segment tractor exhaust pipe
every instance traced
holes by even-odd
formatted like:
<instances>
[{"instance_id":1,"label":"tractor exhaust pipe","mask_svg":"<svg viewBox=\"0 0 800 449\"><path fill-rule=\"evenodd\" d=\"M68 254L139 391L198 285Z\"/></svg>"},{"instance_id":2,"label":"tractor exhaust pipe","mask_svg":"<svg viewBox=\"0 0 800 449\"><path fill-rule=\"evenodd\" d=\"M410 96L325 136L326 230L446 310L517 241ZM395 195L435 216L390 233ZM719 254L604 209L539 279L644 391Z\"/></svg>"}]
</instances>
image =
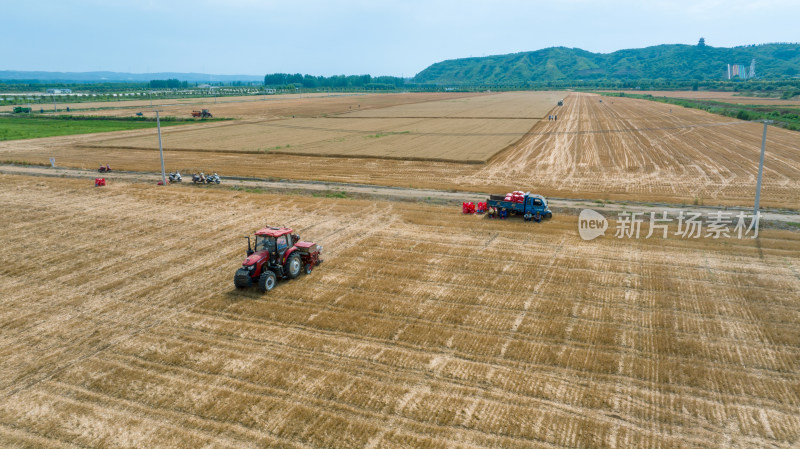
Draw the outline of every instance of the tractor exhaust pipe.
<instances>
[{"instance_id":1,"label":"tractor exhaust pipe","mask_svg":"<svg viewBox=\"0 0 800 449\"><path fill-rule=\"evenodd\" d=\"M244 236L243 238L246 238L248 241L248 245L247 256L253 255L254 251L251 246L251 242L249 234L248 236Z\"/></svg>"}]
</instances>

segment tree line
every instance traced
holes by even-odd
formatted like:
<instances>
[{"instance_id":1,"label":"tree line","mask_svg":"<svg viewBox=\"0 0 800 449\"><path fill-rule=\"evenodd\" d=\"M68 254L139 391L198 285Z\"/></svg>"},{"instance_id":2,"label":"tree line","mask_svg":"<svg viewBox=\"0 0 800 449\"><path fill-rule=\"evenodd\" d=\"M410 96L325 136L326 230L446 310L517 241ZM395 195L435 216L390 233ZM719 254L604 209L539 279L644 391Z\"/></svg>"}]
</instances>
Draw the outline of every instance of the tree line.
<instances>
[{"instance_id":1,"label":"tree line","mask_svg":"<svg viewBox=\"0 0 800 449\"><path fill-rule=\"evenodd\" d=\"M274 73L265 75L264 80L264 85L272 87L292 86L306 88L346 88L363 89L390 90L404 87L406 84L405 78L390 76L380 76L374 77L368 74L364 75L336 75L328 77L303 74Z\"/></svg>"},{"instance_id":2,"label":"tree line","mask_svg":"<svg viewBox=\"0 0 800 449\"><path fill-rule=\"evenodd\" d=\"M152 80L148 83L150 88L156 88L160 89L167 88L173 89L184 88L188 87L188 81L181 81L177 79L168 79L166 80Z\"/></svg>"}]
</instances>

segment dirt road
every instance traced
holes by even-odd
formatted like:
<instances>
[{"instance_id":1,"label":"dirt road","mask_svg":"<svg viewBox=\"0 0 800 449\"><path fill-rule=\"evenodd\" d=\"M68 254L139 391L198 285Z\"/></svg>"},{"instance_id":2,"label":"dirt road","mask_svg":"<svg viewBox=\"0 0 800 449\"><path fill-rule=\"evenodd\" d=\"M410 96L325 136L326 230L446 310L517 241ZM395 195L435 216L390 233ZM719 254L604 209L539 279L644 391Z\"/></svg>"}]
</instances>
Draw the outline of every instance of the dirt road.
<instances>
[{"instance_id":1,"label":"dirt road","mask_svg":"<svg viewBox=\"0 0 800 449\"><path fill-rule=\"evenodd\" d=\"M439 204L458 204L464 201L482 201L491 193L506 193L504 192L457 192L434 189L418 189L398 187L316 181L277 180L237 177L223 177L223 186L262 190L269 192L304 192L309 194L328 195L343 194L352 197L371 198L394 201L409 201ZM618 201L596 201L587 199L551 198L547 198L551 209L558 213L576 214L583 209L591 209L611 218L621 212L640 212L648 216L652 212L658 214L666 211L669 216L677 216L680 212L706 215L710 212L719 210L752 212L751 208L735 207L721 207ZM159 174L140 172L113 172L107 175L101 175L97 171L68 168L52 168L36 166L22 166L5 164L0 166L0 173L6 174L93 179L101 176L112 182L143 183L157 183L161 178ZM794 210L762 209L762 225L784 228L790 223L800 223L800 212ZM194 187L191 183L191 174L184 173L183 187ZM787 229L800 229L790 225Z\"/></svg>"}]
</instances>

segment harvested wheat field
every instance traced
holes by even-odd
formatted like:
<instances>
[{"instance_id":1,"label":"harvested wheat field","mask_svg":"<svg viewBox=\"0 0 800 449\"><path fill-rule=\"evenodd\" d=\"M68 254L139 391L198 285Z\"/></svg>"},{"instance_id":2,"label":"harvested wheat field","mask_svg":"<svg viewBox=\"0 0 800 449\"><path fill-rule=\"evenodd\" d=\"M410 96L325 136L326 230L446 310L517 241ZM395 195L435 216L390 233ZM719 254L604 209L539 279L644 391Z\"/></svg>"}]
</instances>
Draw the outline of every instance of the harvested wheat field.
<instances>
[{"instance_id":1,"label":"harvested wheat field","mask_svg":"<svg viewBox=\"0 0 800 449\"><path fill-rule=\"evenodd\" d=\"M293 154L311 156L362 157L394 159L465 162L484 162L493 155L517 141L543 116L555 105L562 94L558 92L534 92L519 94L504 94L463 97L456 95L446 100L417 102L412 104L368 109L331 118L300 118L242 123L229 123L205 127L184 127L178 132L164 131L165 149L173 151L197 151ZM157 144L149 134L138 137L123 137L86 144L94 148L155 149Z\"/></svg>"},{"instance_id":2,"label":"harvested wheat field","mask_svg":"<svg viewBox=\"0 0 800 449\"><path fill-rule=\"evenodd\" d=\"M457 209L407 203L269 195L187 186L162 187L116 183L97 190L86 181L0 175L0 197L4 205L0 281L0 447L296 447L300 448L479 447L761 447L790 448L800 443L800 233L762 230L759 240L600 239L586 243L578 237L575 217L560 216L539 225L462 216ZM235 291L231 277L244 256L244 235L267 223L286 224L325 247L326 262L310 275L281 283L269 294Z\"/></svg>"},{"instance_id":3,"label":"harvested wheat field","mask_svg":"<svg viewBox=\"0 0 800 449\"><path fill-rule=\"evenodd\" d=\"M362 110L414 103L487 95L480 93L408 93L386 94L336 93L306 93L301 94L260 96L256 95L236 97L169 99L154 99L152 103L148 100L129 100L98 102L62 103L57 104L59 114L98 116L131 117L141 111L145 117L155 117L155 107L159 110L162 117L170 116L190 118L192 110L209 109L215 117L242 119L269 119L294 116L301 117L312 117L329 114L339 114ZM52 104L35 105L34 110L43 109L46 114L52 112ZM7 112L12 110L14 106L0 106L0 112ZM71 111L66 113L66 107L70 107Z\"/></svg>"},{"instance_id":4,"label":"harvested wheat field","mask_svg":"<svg viewBox=\"0 0 800 449\"><path fill-rule=\"evenodd\" d=\"M165 150L173 152L217 152L271 153L316 156L337 156L429 160L444 160L472 162L483 162L502 149L520 139L533 125L534 121L517 119L490 121L478 119L362 118L300 118L245 124L224 124L199 128L185 127L178 132L163 129ZM151 136L119 138L92 143L90 147L129 149L152 149L154 143Z\"/></svg>"},{"instance_id":5,"label":"harvested wheat field","mask_svg":"<svg viewBox=\"0 0 800 449\"><path fill-rule=\"evenodd\" d=\"M672 203L698 201L719 204L753 204L763 125L719 116L700 111L643 100L620 98L610 99L591 94L571 94L557 113L558 121L543 121L512 148L496 156L480 169L455 179L454 183L464 186L521 185L554 196L595 198L599 195L614 199L655 200ZM761 204L800 209L800 133L769 127Z\"/></svg>"},{"instance_id":6,"label":"harvested wheat field","mask_svg":"<svg viewBox=\"0 0 800 449\"><path fill-rule=\"evenodd\" d=\"M791 106L800 106L800 98L784 99L773 97L760 97L741 95L736 92L698 91L655 91L629 90L624 92L628 94L650 95L660 97L665 97L698 100L706 100L749 105Z\"/></svg>"},{"instance_id":7,"label":"harvested wheat field","mask_svg":"<svg viewBox=\"0 0 800 449\"><path fill-rule=\"evenodd\" d=\"M546 117L559 100L564 98L568 93L557 91L536 91L532 92L509 92L475 97L443 99L437 101L409 103L388 108L376 108L352 112L346 117L401 117L424 118L471 118L494 119L526 119L530 118L539 119Z\"/></svg>"},{"instance_id":8,"label":"harvested wheat field","mask_svg":"<svg viewBox=\"0 0 800 449\"><path fill-rule=\"evenodd\" d=\"M231 122L191 125L164 130L164 146L179 149L166 152L167 169L215 171L224 176L273 177L473 191L505 192L521 188L556 197L731 205L748 205L753 203L763 125L710 114L703 111L626 98L606 98L591 94L569 93L563 107L552 106L559 120L476 118L386 118L396 106L379 109L384 118L341 115L337 118L289 119L255 123ZM155 133L151 130L4 142L0 142L0 159L46 163L51 156L62 166L90 168L104 162L125 170L159 171L160 167ZM764 207L800 208L800 133L769 127L761 203ZM148 149L126 146L123 142L132 142ZM491 97L473 97L482 104ZM442 111L452 111L449 106L441 105ZM531 101L524 94L519 101ZM526 121L533 127L525 131ZM510 109L519 108L511 101ZM318 154L311 157L296 154Z\"/></svg>"}]
</instances>

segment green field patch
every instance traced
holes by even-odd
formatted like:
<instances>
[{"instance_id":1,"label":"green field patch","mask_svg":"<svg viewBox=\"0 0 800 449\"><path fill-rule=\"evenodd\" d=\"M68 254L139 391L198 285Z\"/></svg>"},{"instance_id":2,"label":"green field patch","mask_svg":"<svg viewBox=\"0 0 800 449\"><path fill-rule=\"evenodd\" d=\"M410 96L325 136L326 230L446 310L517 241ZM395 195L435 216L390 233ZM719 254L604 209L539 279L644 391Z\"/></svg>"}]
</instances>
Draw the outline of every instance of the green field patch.
<instances>
[{"instance_id":1,"label":"green field patch","mask_svg":"<svg viewBox=\"0 0 800 449\"><path fill-rule=\"evenodd\" d=\"M0 141L14 140L58 136L107 132L114 131L156 128L156 122L151 120L107 119L66 118L16 117L0 117ZM170 126L193 122L191 121L184 121L162 120L161 126Z\"/></svg>"}]
</instances>

